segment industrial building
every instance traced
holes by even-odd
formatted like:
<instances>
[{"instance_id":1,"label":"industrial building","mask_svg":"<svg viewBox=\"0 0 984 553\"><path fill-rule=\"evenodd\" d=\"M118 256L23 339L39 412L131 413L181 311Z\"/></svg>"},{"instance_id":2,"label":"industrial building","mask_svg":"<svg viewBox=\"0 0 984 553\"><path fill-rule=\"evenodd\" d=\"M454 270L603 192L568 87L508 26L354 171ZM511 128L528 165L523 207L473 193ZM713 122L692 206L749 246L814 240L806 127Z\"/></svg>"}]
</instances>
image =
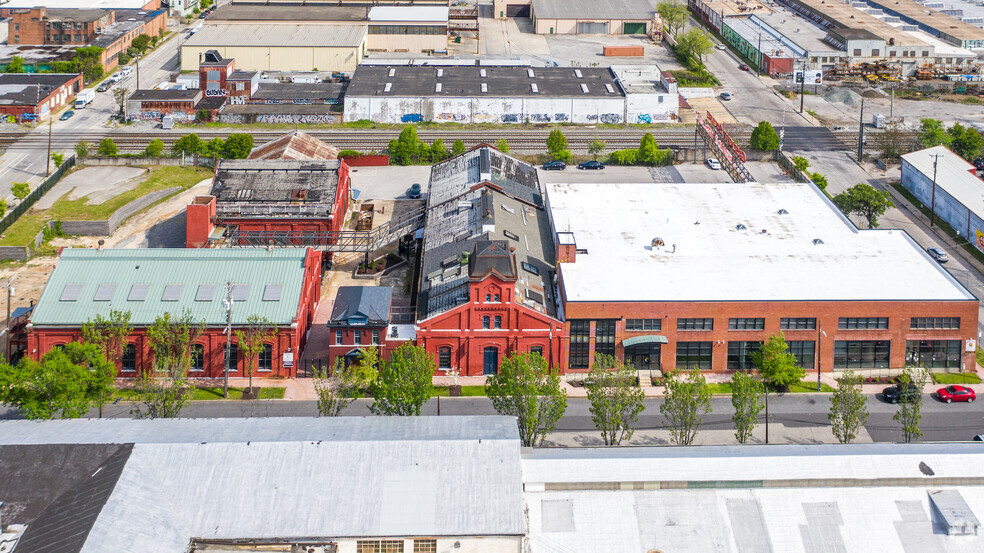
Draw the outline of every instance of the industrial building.
<instances>
[{"instance_id":1,"label":"industrial building","mask_svg":"<svg viewBox=\"0 0 984 553\"><path fill-rule=\"evenodd\" d=\"M984 29L963 21L935 9L928 9L928 5L910 0L859 0L872 8L890 16L898 18L904 24L911 25L948 43L966 49L984 49Z\"/></svg>"},{"instance_id":2,"label":"industrial building","mask_svg":"<svg viewBox=\"0 0 984 553\"><path fill-rule=\"evenodd\" d=\"M923 204L933 210L940 220L945 221L961 236L984 253L984 209L981 204L984 197L984 183L978 175L976 167L942 145L908 153L902 156L901 175L901 184Z\"/></svg>"},{"instance_id":3,"label":"industrial building","mask_svg":"<svg viewBox=\"0 0 984 553\"><path fill-rule=\"evenodd\" d=\"M578 68L476 65L443 66L361 65L355 73L345 95L345 119L392 123L426 121L472 123L528 123L570 122L580 124L669 121L677 117L679 103L675 79L653 66L606 68Z\"/></svg>"},{"instance_id":4,"label":"industrial building","mask_svg":"<svg viewBox=\"0 0 984 553\"><path fill-rule=\"evenodd\" d=\"M11 13L6 10L44 7L48 9L107 9L111 10L120 9L146 10L151 11L161 9L162 0L11 0L0 6L0 17L8 17Z\"/></svg>"},{"instance_id":5,"label":"industrial building","mask_svg":"<svg viewBox=\"0 0 984 553\"><path fill-rule=\"evenodd\" d=\"M771 336L782 331L799 363L806 369L867 371L900 369L907 365L921 365L941 371L971 370L975 365L979 301L902 230L859 230L815 187L809 184L571 184L547 184L547 203L556 234L559 292L563 302L565 333L561 365L564 371L586 371L597 353L613 355L647 370L690 369L718 372L753 369L749 355Z\"/></svg>"},{"instance_id":6,"label":"industrial building","mask_svg":"<svg viewBox=\"0 0 984 553\"><path fill-rule=\"evenodd\" d=\"M237 67L246 71L329 71L352 72L366 53L367 30L365 26L340 25L244 24L224 24L207 24L181 44L181 67L188 69L198 68L200 57L209 50L216 50L223 58L235 58Z\"/></svg>"},{"instance_id":7,"label":"industrial building","mask_svg":"<svg viewBox=\"0 0 984 553\"><path fill-rule=\"evenodd\" d=\"M0 77L0 116L13 117L19 122L43 119L63 106L83 88L83 76L79 74L72 74L2 73Z\"/></svg>"},{"instance_id":8,"label":"industrial building","mask_svg":"<svg viewBox=\"0 0 984 553\"><path fill-rule=\"evenodd\" d=\"M111 311L129 312L131 328L118 369L120 376L131 378L153 369L154 356L147 330L158 318L168 313L175 319L188 312L191 320L204 326L192 345L190 377L213 378L223 376L226 362L232 375L238 376L246 373L245 362L239 354L236 337L232 336L232 352L226 352L226 325L230 316L233 330L244 327L252 315L262 317L277 327L258 356L252 371L256 376L290 377L295 375L294 360L301 355L320 295L321 281L321 256L319 252L304 248L268 250L260 249L69 249L63 250L30 317L28 328L28 356L37 361L52 349L68 342L81 340L81 326L99 316L108 317ZM232 304L223 304L223 299L231 293Z\"/></svg>"},{"instance_id":9,"label":"industrial building","mask_svg":"<svg viewBox=\"0 0 984 553\"><path fill-rule=\"evenodd\" d=\"M313 137L303 131L293 131L264 144L255 147L249 154L248 159L277 160L334 160L338 158L339 149Z\"/></svg>"},{"instance_id":10,"label":"industrial building","mask_svg":"<svg viewBox=\"0 0 984 553\"><path fill-rule=\"evenodd\" d=\"M392 314L392 288L384 286L340 286L336 292L328 325L330 342L328 346L328 367L349 366L361 359L366 347L376 348L381 359L389 359L392 351L401 345L412 342L415 338L415 326L411 324L397 324Z\"/></svg>"},{"instance_id":11,"label":"industrial building","mask_svg":"<svg viewBox=\"0 0 984 553\"><path fill-rule=\"evenodd\" d=\"M167 89L140 89L131 94L126 103L126 113L130 119L159 120L165 116L170 116L179 121L191 121L195 119L197 111L204 108L201 104L206 98L201 90Z\"/></svg>"},{"instance_id":12,"label":"industrial building","mask_svg":"<svg viewBox=\"0 0 984 553\"><path fill-rule=\"evenodd\" d=\"M730 44L751 62L751 66L756 70L770 75L792 73L796 62L806 57L806 50L755 15L723 18L720 33L724 40Z\"/></svg>"},{"instance_id":13,"label":"industrial building","mask_svg":"<svg viewBox=\"0 0 984 553\"><path fill-rule=\"evenodd\" d=\"M636 34L647 35L653 29L655 10L653 4L646 0L531 0L532 7L530 16L533 20L534 30L537 34Z\"/></svg>"}]
</instances>

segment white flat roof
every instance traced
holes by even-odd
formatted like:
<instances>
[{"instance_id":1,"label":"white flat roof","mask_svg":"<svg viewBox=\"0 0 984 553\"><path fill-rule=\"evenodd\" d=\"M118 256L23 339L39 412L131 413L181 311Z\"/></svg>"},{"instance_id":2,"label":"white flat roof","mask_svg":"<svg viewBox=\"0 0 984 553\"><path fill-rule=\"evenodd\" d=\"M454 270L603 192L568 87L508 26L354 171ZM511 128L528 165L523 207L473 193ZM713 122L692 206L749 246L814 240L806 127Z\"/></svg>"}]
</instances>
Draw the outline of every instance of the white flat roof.
<instances>
[{"instance_id":1,"label":"white flat roof","mask_svg":"<svg viewBox=\"0 0 984 553\"><path fill-rule=\"evenodd\" d=\"M368 14L368 20L376 22L395 21L418 22L447 22L449 19L449 8L444 6L377 6L370 8Z\"/></svg>"},{"instance_id":2,"label":"white flat roof","mask_svg":"<svg viewBox=\"0 0 984 553\"><path fill-rule=\"evenodd\" d=\"M934 155L939 155L936 172L936 182L938 187L950 195L979 217L984 219L984 182L973 173L975 167L955 153L941 145L909 153L902 156L903 160L929 179L933 179L933 171Z\"/></svg>"},{"instance_id":3,"label":"white flat roof","mask_svg":"<svg viewBox=\"0 0 984 553\"><path fill-rule=\"evenodd\" d=\"M142 9L148 3L147 0L12 0L9 2L2 4L2 8L31 8L44 6L48 9L75 8L98 9Z\"/></svg>"},{"instance_id":4,"label":"white flat roof","mask_svg":"<svg viewBox=\"0 0 984 553\"><path fill-rule=\"evenodd\" d=\"M815 186L796 183L769 184L617 183L547 183L547 198L556 232L572 231L579 251L574 262L559 265L567 302L720 301L784 301L831 300L860 301L975 300L974 296L936 263L905 232L898 230L857 230ZM656 249L650 244L657 236L666 246Z\"/></svg>"}]
</instances>

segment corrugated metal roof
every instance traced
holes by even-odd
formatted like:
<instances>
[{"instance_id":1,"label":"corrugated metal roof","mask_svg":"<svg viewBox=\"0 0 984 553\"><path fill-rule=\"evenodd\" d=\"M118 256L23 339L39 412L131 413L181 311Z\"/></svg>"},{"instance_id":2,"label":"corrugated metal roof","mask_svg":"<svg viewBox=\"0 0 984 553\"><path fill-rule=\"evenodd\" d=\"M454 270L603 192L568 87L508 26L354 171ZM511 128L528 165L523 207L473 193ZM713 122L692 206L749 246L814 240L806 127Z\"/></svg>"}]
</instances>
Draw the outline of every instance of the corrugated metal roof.
<instances>
[{"instance_id":1,"label":"corrugated metal roof","mask_svg":"<svg viewBox=\"0 0 984 553\"><path fill-rule=\"evenodd\" d=\"M532 14L535 19L585 19L608 20L630 20L651 19L655 12L653 5L647 0L532 0Z\"/></svg>"},{"instance_id":2,"label":"corrugated metal roof","mask_svg":"<svg viewBox=\"0 0 984 553\"><path fill-rule=\"evenodd\" d=\"M289 325L297 313L304 276L305 249L256 250L252 249L218 250L202 249L66 249L62 254L31 317L34 326L79 325L100 315L107 316L111 310L130 311L132 325L143 326L151 324L160 315L167 312L177 315L188 309L193 319L211 325L225 325L227 312L222 302L227 282L249 286L245 301L235 301L232 310L233 324L245 324L248 317L255 314L282 326ZM280 301L263 301L265 286L283 285ZM195 301L201 285L216 285L218 292L208 301ZM116 289L107 301L94 301L98 288L105 284L116 284ZM63 291L80 286L77 299L71 301L72 294L63 296ZM146 286L145 298L140 299L144 286Z\"/></svg>"},{"instance_id":3,"label":"corrugated metal roof","mask_svg":"<svg viewBox=\"0 0 984 553\"><path fill-rule=\"evenodd\" d=\"M279 24L206 24L194 35L184 42L185 46L225 47L232 46L285 47L358 47L364 42L367 32L367 25L330 25L308 24L299 25Z\"/></svg>"}]
</instances>

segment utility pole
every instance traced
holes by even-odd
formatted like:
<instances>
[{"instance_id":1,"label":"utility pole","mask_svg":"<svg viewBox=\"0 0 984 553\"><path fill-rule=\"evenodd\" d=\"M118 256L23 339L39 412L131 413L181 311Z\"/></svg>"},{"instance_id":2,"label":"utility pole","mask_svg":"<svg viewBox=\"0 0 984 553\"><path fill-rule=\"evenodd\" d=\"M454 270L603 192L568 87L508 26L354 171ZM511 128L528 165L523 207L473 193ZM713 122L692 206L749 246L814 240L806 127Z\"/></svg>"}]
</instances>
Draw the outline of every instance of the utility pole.
<instances>
[{"instance_id":1,"label":"utility pole","mask_svg":"<svg viewBox=\"0 0 984 553\"><path fill-rule=\"evenodd\" d=\"M935 221L935 193L937 174L938 159L944 155L940 154L932 154L929 156L934 158L933 165L933 177L932 181L931 204L931 211L930 215L931 221L931 228L934 227Z\"/></svg>"},{"instance_id":2,"label":"utility pole","mask_svg":"<svg viewBox=\"0 0 984 553\"><path fill-rule=\"evenodd\" d=\"M817 324L817 328L818 332L817 339L816 362L817 372L817 391L820 392L821 390L821 372L820 357L822 349L821 346L821 336L824 334L822 330L822 326L818 319Z\"/></svg>"},{"instance_id":3,"label":"utility pole","mask_svg":"<svg viewBox=\"0 0 984 553\"><path fill-rule=\"evenodd\" d=\"M135 91L140 89L139 82L139 63L140 55L138 54L138 55L134 56L135 62L135 67L136 69L135 74L136 82L135 87Z\"/></svg>"},{"instance_id":4,"label":"utility pole","mask_svg":"<svg viewBox=\"0 0 984 553\"><path fill-rule=\"evenodd\" d=\"M894 86L890 89L891 91L890 113L890 120L894 122L894 104L895 88Z\"/></svg>"},{"instance_id":5,"label":"utility pole","mask_svg":"<svg viewBox=\"0 0 984 553\"><path fill-rule=\"evenodd\" d=\"M47 150L46 173L47 178L50 174L51 155L52 133L52 129L53 117L49 115L49 129Z\"/></svg>"},{"instance_id":6,"label":"utility pole","mask_svg":"<svg viewBox=\"0 0 984 553\"><path fill-rule=\"evenodd\" d=\"M859 133L858 144L858 161L859 163L863 160L864 140L864 99L862 95L860 109Z\"/></svg>"},{"instance_id":7,"label":"utility pole","mask_svg":"<svg viewBox=\"0 0 984 553\"><path fill-rule=\"evenodd\" d=\"M762 62L764 57L762 53L761 45L762 37L760 32L758 35L758 50L757 50L759 57L756 64L757 66L757 73L760 78L762 74L761 68Z\"/></svg>"},{"instance_id":8,"label":"utility pole","mask_svg":"<svg viewBox=\"0 0 984 553\"><path fill-rule=\"evenodd\" d=\"M804 111L804 91L806 76L806 72L807 64L804 59L802 74L800 81L800 93L801 103L799 112L801 115Z\"/></svg>"},{"instance_id":9,"label":"utility pole","mask_svg":"<svg viewBox=\"0 0 984 553\"><path fill-rule=\"evenodd\" d=\"M769 442L769 422L768 399L768 383L764 383L765 401L765 443L768 444Z\"/></svg>"},{"instance_id":10,"label":"utility pole","mask_svg":"<svg viewBox=\"0 0 984 553\"><path fill-rule=\"evenodd\" d=\"M224 382L223 386L224 394L224 398L228 399L228 392L229 376L231 356L231 330L232 294L232 281L227 282L227 296L224 302L226 307L227 315L226 338L227 336L224 361Z\"/></svg>"},{"instance_id":11,"label":"utility pole","mask_svg":"<svg viewBox=\"0 0 984 553\"><path fill-rule=\"evenodd\" d=\"M7 306L6 329L5 333L6 335L6 360L9 364L11 356L11 332L10 328L11 318L11 306L12 294L16 291L12 286L12 280L8 280L6 288L7 288Z\"/></svg>"}]
</instances>

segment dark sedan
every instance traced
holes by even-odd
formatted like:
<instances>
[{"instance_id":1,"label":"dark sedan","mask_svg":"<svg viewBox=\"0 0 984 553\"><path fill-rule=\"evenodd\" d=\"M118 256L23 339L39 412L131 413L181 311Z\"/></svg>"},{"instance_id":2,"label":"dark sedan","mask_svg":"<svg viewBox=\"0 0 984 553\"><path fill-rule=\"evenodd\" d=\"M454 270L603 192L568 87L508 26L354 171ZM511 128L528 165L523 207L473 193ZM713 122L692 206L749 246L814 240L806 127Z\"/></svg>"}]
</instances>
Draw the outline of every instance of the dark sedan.
<instances>
[{"instance_id":1,"label":"dark sedan","mask_svg":"<svg viewBox=\"0 0 984 553\"><path fill-rule=\"evenodd\" d=\"M605 167L604 163L595 160L583 162L578 165L578 169L587 170L603 170Z\"/></svg>"},{"instance_id":2,"label":"dark sedan","mask_svg":"<svg viewBox=\"0 0 984 553\"><path fill-rule=\"evenodd\" d=\"M566 163L560 160L555 160L544 163L542 167L543 170L561 170L561 171L566 169Z\"/></svg>"},{"instance_id":3,"label":"dark sedan","mask_svg":"<svg viewBox=\"0 0 984 553\"><path fill-rule=\"evenodd\" d=\"M885 400L890 403L908 402L915 401L921 394L919 387L909 382L907 385L897 384L891 387L885 388L882 393Z\"/></svg>"}]
</instances>

